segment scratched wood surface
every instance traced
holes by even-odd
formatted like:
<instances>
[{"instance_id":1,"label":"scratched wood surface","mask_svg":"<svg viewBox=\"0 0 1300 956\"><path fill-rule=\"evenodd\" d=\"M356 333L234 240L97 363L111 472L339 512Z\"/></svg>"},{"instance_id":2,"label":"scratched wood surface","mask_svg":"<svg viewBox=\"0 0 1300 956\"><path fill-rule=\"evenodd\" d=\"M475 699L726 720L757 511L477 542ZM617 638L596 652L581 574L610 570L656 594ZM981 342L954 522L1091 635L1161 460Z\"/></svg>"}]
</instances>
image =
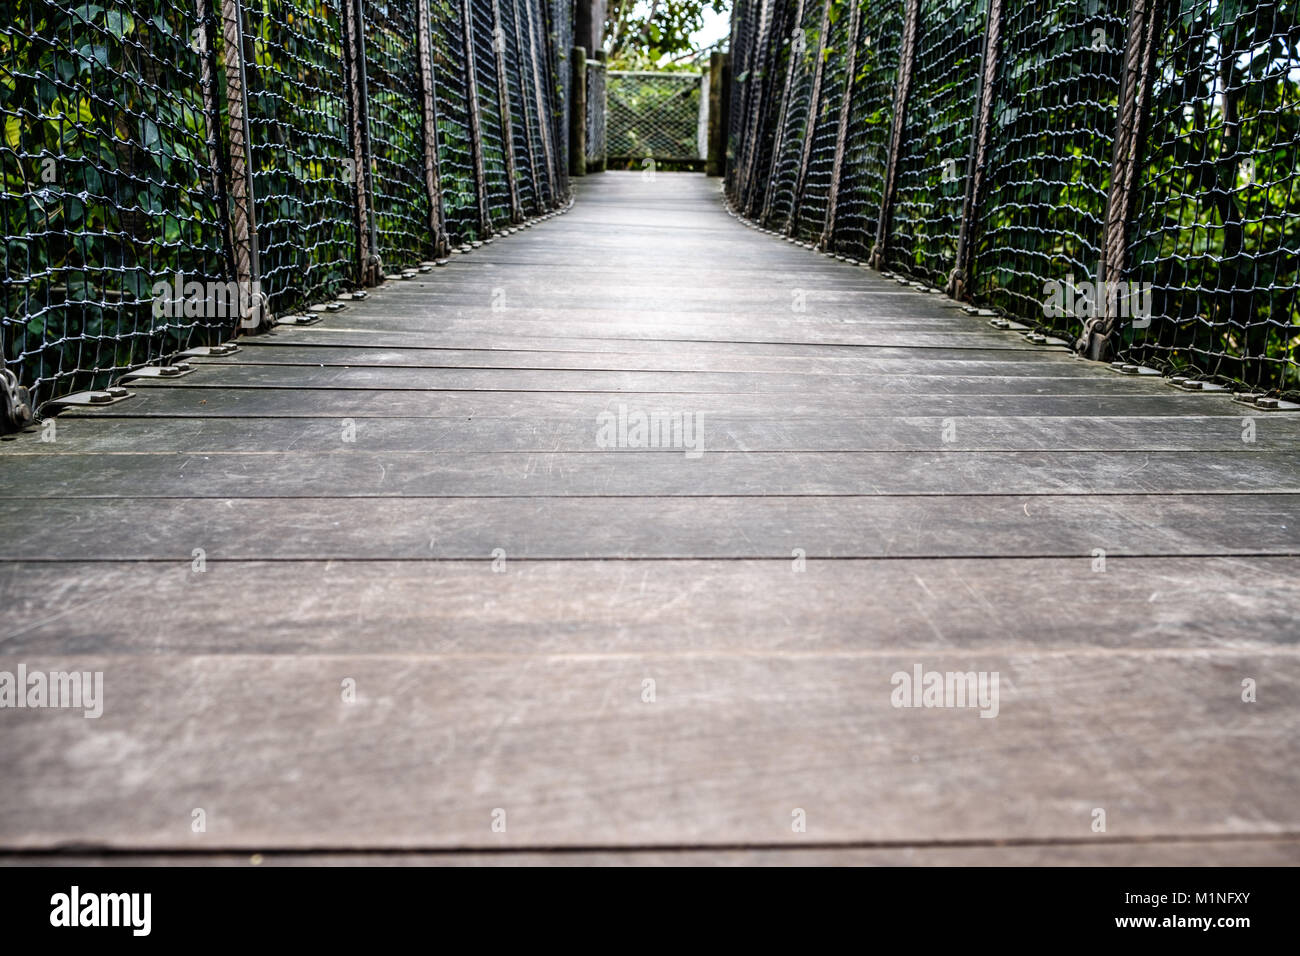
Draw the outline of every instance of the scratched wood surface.
<instances>
[{"instance_id":1,"label":"scratched wood surface","mask_svg":"<svg viewBox=\"0 0 1300 956\"><path fill-rule=\"evenodd\" d=\"M0 709L0 864L40 861L244 864L257 852L268 863L598 864L1300 864L1300 419L1124 375L990 326L944 299L749 230L725 213L715 182L696 175L608 173L583 179L574 209L405 282L390 282L314 327L281 327L175 381L134 384L129 402L59 415L51 442L37 430L0 445L0 670L103 672L102 712ZM998 673L997 707L895 707L897 673ZM610 421L654 413L680 429L650 448Z\"/></svg>"}]
</instances>

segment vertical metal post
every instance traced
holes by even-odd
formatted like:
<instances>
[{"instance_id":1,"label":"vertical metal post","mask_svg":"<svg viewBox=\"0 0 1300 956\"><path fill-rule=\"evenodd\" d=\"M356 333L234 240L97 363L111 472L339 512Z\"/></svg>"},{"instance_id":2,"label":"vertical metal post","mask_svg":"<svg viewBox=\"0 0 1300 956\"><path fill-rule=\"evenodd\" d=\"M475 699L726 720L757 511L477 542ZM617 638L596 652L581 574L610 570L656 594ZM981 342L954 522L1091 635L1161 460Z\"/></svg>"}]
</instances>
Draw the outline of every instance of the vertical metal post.
<instances>
[{"instance_id":1,"label":"vertical metal post","mask_svg":"<svg viewBox=\"0 0 1300 956\"><path fill-rule=\"evenodd\" d=\"M890 139L875 242L868 263L874 268L880 268L884 261L889 235L889 224L896 185L898 164L913 72L919 17L920 0L907 0L904 16L904 27L901 42Z\"/></svg>"},{"instance_id":2,"label":"vertical metal post","mask_svg":"<svg viewBox=\"0 0 1300 956\"><path fill-rule=\"evenodd\" d=\"M240 0L222 0L223 56L226 77L229 157L230 232L234 277L241 292L241 328L245 331L260 331L274 323L260 290L260 264L255 215L246 73L244 62L242 10Z\"/></svg>"},{"instance_id":3,"label":"vertical metal post","mask_svg":"<svg viewBox=\"0 0 1300 956\"><path fill-rule=\"evenodd\" d=\"M861 18L861 3L866 0L850 0L851 12L847 52L845 88L842 95L834 158L830 181L825 221L818 245L822 250L832 247L840 183L842 175L856 67L856 55Z\"/></svg>"},{"instance_id":4,"label":"vertical metal post","mask_svg":"<svg viewBox=\"0 0 1300 956\"><path fill-rule=\"evenodd\" d=\"M204 137L208 161L209 180L217 206L218 219L222 233L224 279L234 279L234 254L231 239L229 210L227 205L229 198L226 182L226 159L222 155L222 143L221 126L223 118L218 98L215 21L211 0L195 0L195 11L202 45L199 51L200 75L205 131Z\"/></svg>"},{"instance_id":5,"label":"vertical metal post","mask_svg":"<svg viewBox=\"0 0 1300 956\"><path fill-rule=\"evenodd\" d=\"M372 205L373 185L370 167L370 146L364 44L364 23L359 0L345 0L343 5L345 74L349 106L349 125L357 239L357 282L362 285L375 285L382 279L382 265L377 246L377 231Z\"/></svg>"},{"instance_id":6,"label":"vertical metal post","mask_svg":"<svg viewBox=\"0 0 1300 956\"><path fill-rule=\"evenodd\" d=\"M981 69L977 84L970 153L968 157L963 203L953 269L946 285L946 293L956 300L968 298L972 259L973 235L982 194L1000 54L1000 38L1002 26L1003 0L990 0L981 60Z\"/></svg>"},{"instance_id":7,"label":"vertical metal post","mask_svg":"<svg viewBox=\"0 0 1300 956\"><path fill-rule=\"evenodd\" d=\"M555 166L556 160L556 152L552 140L552 124L550 120L549 97L544 91L550 87L545 85L538 55L536 22L530 11L527 17L529 58L543 154L544 166L551 203L557 206L559 198L559 190ZM538 211L544 208L539 200ZM519 0L515 0L517 11Z\"/></svg>"},{"instance_id":8,"label":"vertical metal post","mask_svg":"<svg viewBox=\"0 0 1300 956\"><path fill-rule=\"evenodd\" d=\"M829 19L831 0L824 0L820 29L819 44L814 73L809 109L800 161L793 190L791 207L784 230L786 235L791 235L796 231L803 190L811 157L812 148L821 104L821 95L827 44L830 23Z\"/></svg>"},{"instance_id":9,"label":"vertical metal post","mask_svg":"<svg viewBox=\"0 0 1300 956\"><path fill-rule=\"evenodd\" d=\"M491 236L492 228L486 188L482 142L482 137L473 34L473 0L462 0L462 36L465 59L465 70L467 86L467 105L469 117L471 150L478 209L478 224L480 237Z\"/></svg>"},{"instance_id":10,"label":"vertical metal post","mask_svg":"<svg viewBox=\"0 0 1300 956\"><path fill-rule=\"evenodd\" d=\"M417 52L420 67L424 173L426 194L429 205L429 227L434 239L434 253L436 257L445 256L449 249L440 179L439 150L437 128L436 86L433 68L432 39L432 22L429 0L417 0Z\"/></svg>"},{"instance_id":11,"label":"vertical metal post","mask_svg":"<svg viewBox=\"0 0 1300 956\"><path fill-rule=\"evenodd\" d=\"M1136 184L1154 71L1158 34L1162 21L1163 5L1155 0L1133 0L1128 23L1124 57L1121 67L1118 112L1102 240L1102 252L1097 271L1097 280L1106 283L1102 288L1108 290L1125 277L1128 268L1127 253L1128 235L1136 198ZM1109 358L1110 340L1115 330L1111 295L1100 296L1101 314L1088 319L1076 348L1095 361Z\"/></svg>"},{"instance_id":12,"label":"vertical metal post","mask_svg":"<svg viewBox=\"0 0 1300 956\"><path fill-rule=\"evenodd\" d=\"M508 85L508 77L505 60L506 39L500 15L500 0L491 0L493 46L495 57L500 125L509 196L511 221L517 223L523 219L518 192L516 173L516 159L513 138L513 128Z\"/></svg>"}]
</instances>

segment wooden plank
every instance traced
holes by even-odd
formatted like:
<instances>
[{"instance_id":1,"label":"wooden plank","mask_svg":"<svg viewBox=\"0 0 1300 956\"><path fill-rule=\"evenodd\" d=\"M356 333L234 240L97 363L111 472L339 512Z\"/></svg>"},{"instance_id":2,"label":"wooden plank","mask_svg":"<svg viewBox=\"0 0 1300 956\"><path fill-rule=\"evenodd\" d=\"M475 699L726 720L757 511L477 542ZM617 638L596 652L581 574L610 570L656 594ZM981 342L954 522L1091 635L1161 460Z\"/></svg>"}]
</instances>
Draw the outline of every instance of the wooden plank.
<instances>
[{"instance_id":1,"label":"wooden plank","mask_svg":"<svg viewBox=\"0 0 1300 956\"><path fill-rule=\"evenodd\" d=\"M1120 866L1216 867L1300 866L1300 838L1261 838L1212 840L1132 841L1100 838L1086 842L1050 842L1011 846L996 842L959 846L898 845L886 847L856 847L716 849L681 848L612 850L472 851L325 852L116 854L108 857L60 852L52 854L0 854L0 866L132 866L165 867L188 866L354 866L487 867L502 866L553 867L648 867L725 866L730 867L1029 866L1115 867Z\"/></svg>"},{"instance_id":2,"label":"wooden plank","mask_svg":"<svg viewBox=\"0 0 1300 956\"><path fill-rule=\"evenodd\" d=\"M707 421L677 449L598 449L598 426L589 427L588 452L502 453L366 451L346 440L352 432L339 429L321 452L301 447L278 453L105 453L26 456L7 463L0 499L137 497L236 498L502 497L897 496L1079 495L1300 493L1300 452L950 452L722 452L710 450Z\"/></svg>"},{"instance_id":3,"label":"wooden plank","mask_svg":"<svg viewBox=\"0 0 1300 956\"><path fill-rule=\"evenodd\" d=\"M373 558L378 559L484 559L498 549L517 559L619 558L791 558L799 548L810 558L893 557L1080 557L1101 549L1111 556L1300 554L1300 499L1287 495L1130 496L738 498L514 498L204 499L160 498L0 500L0 525L9 529L0 546L0 560L28 561L93 557L99 560L190 560L196 547L213 560Z\"/></svg>"},{"instance_id":4,"label":"wooden plank","mask_svg":"<svg viewBox=\"0 0 1300 956\"><path fill-rule=\"evenodd\" d=\"M294 389L290 401L284 389L188 388L183 381L163 388L139 387L131 400L101 408L80 407L61 416L106 418L152 416L202 416L330 418L437 417L458 419L520 417L532 420L576 417L592 423L602 411L617 411L620 405L645 409L675 406L685 411L686 400L665 399L665 393L535 392L523 391L481 392ZM873 395L867 403L848 392L807 397L798 393L729 395L721 393L694 393L689 399L689 410L708 416L807 419L859 416L864 421L902 417L1079 416L1119 417L1187 414L1253 417L1250 410L1221 395L1194 395L1167 389L1154 394L1053 396L1001 395Z\"/></svg>"},{"instance_id":5,"label":"wooden plank","mask_svg":"<svg viewBox=\"0 0 1300 956\"><path fill-rule=\"evenodd\" d=\"M632 339L603 336L571 337L532 333L507 335L488 328L471 333L387 332L362 325L282 326L264 336L239 338L241 345L297 344L314 346L333 345L361 348L504 350L549 352L568 351L610 353L747 356L751 355L812 356L827 359L855 355L877 358L951 359L993 357L1006 361L1036 361L1047 356L1057 361L1073 360L1061 349L1036 346L1017 336L1006 336L988 344L918 346L907 343L892 346L866 345L847 343L814 343L773 340L766 342L703 339L679 340L644 337Z\"/></svg>"},{"instance_id":6,"label":"wooden plank","mask_svg":"<svg viewBox=\"0 0 1300 956\"><path fill-rule=\"evenodd\" d=\"M800 573L790 559L719 561L507 561L494 573L490 554L471 561L210 561L197 573L190 557L164 562L91 561L0 563L0 644L5 654L273 654L278 655L417 654L509 660L530 655L653 655L686 659L701 654L872 657L908 650L929 653L1105 653L1141 647L1167 656L1180 649L1283 649L1295 646L1295 580L1300 558L1108 558L1103 572L1096 571L1091 553L1063 559L927 559L807 561ZM231 595L239 595L239 613L231 613Z\"/></svg>"},{"instance_id":7,"label":"wooden plank","mask_svg":"<svg viewBox=\"0 0 1300 956\"><path fill-rule=\"evenodd\" d=\"M1165 386L1141 380L1138 376L1060 377L1049 374L1037 376L967 376L951 374L844 375L823 376L786 372L606 371L599 370L435 368L249 365L201 366L185 378L185 388L264 388L453 391L532 391L750 394L759 392L844 393L856 397L885 392L893 394L1086 395L1167 395ZM173 382L146 379L133 383L133 388L170 388Z\"/></svg>"},{"instance_id":8,"label":"wooden plank","mask_svg":"<svg viewBox=\"0 0 1300 956\"><path fill-rule=\"evenodd\" d=\"M1154 452L1158 451L1293 452L1300 447L1300 417L1259 415L1255 420L1255 442L1243 443L1243 419L1230 411L1223 416L1109 417L931 417L865 418L850 411L808 418L708 416L708 451L1040 451L1063 452L1100 451ZM258 452L272 453L338 447L345 426L341 418L263 418L253 422L237 418L121 417L64 415L58 419L54 442L41 441L41 432L22 433L5 446L5 458L107 452L167 453ZM590 450L595 436L591 417L538 417L406 418L353 418L356 449L374 452L556 452Z\"/></svg>"},{"instance_id":9,"label":"wooden plank","mask_svg":"<svg viewBox=\"0 0 1300 956\"><path fill-rule=\"evenodd\" d=\"M165 655L23 657L28 670L103 672L103 715L94 720L70 710L17 709L7 713L0 754L9 784L0 807L0 847L11 849L67 845L224 851L310 848L468 848L910 842L1089 839L1095 807L1105 809L1108 838L1293 836L1300 831L1300 765L1287 758L1300 727L1300 658L1295 648L1144 653L899 653L877 657L645 656L588 659L565 655L504 660L402 656ZM892 707L892 675L919 665L931 671L999 673L997 718L982 720L977 709ZM1262 682L1258 704L1242 704L1240 680L1255 674ZM190 829L195 807L207 814L204 834ZM794 810L806 811L806 832L791 832ZM506 812L506 832L492 832L493 810ZM341 699L344 680L355 681L356 703ZM647 679L655 681L655 701L642 699ZM13 672L20 660L5 656L0 667Z\"/></svg>"},{"instance_id":10,"label":"wooden plank","mask_svg":"<svg viewBox=\"0 0 1300 956\"><path fill-rule=\"evenodd\" d=\"M326 367L555 369L617 371L681 371L731 373L777 372L810 375L962 375L1104 379L1114 377L1108 370L1058 354L1045 355L1026 362L1022 353L972 352L965 357L935 358L909 351L884 355L840 353L831 356L700 353L688 354L663 352L515 350L412 348L403 349L267 343L246 346L233 356L193 358L192 364L221 366L236 365L294 365Z\"/></svg>"}]
</instances>

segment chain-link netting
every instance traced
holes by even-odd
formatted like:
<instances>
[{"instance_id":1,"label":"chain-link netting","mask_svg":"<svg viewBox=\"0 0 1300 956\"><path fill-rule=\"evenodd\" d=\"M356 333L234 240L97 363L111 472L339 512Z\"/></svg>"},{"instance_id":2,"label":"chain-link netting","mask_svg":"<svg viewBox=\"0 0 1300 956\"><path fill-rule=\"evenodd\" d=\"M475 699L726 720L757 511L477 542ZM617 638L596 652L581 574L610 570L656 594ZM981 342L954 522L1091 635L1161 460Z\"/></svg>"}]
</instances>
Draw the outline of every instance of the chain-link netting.
<instances>
[{"instance_id":1,"label":"chain-link netting","mask_svg":"<svg viewBox=\"0 0 1300 956\"><path fill-rule=\"evenodd\" d=\"M701 74L685 72L610 71L607 77L606 146L610 161L637 162L646 158L666 162L693 162L701 160L698 135L701 105Z\"/></svg>"},{"instance_id":2,"label":"chain-link netting","mask_svg":"<svg viewBox=\"0 0 1300 956\"><path fill-rule=\"evenodd\" d=\"M1132 277L1152 285L1152 324L1124 336L1125 353L1140 360L1237 379L1261 388L1300 388L1300 59L1300 5L1294 2L1185 0L1160 26L1154 72L1148 145L1139 173L1134 226L1129 235Z\"/></svg>"},{"instance_id":3,"label":"chain-link netting","mask_svg":"<svg viewBox=\"0 0 1300 956\"><path fill-rule=\"evenodd\" d=\"M430 228L430 199L424 176L424 136L422 107L422 78L418 44L419 16L416 0L364 0L367 101L373 181L373 199L379 255L386 270L414 265L432 256L436 240Z\"/></svg>"},{"instance_id":4,"label":"chain-link netting","mask_svg":"<svg viewBox=\"0 0 1300 956\"><path fill-rule=\"evenodd\" d=\"M0 117L3 121L1 228L4 242L3 304L0 337L3 365L41 401L57 393L98 386L154 355L224 338L236 324L238 316L188 314L179 301L187 282L205 285L228 277L223 247L224 214L211 173L212 129L204 101L216 93L203 79L205 59L211 64L209 36L192 2L138 0L132 3L67 6L39 1L11 6L0 24Z\"/></svg>"},{"instance_id":5,"label":"chain-link netting","mask_svg":"<svg viewBox=\"0 0 1300 956\"><path fill-rule=\"evenodd\" d=\"M863 260L870 254L875 240L886 175L892 107L897 77L899 45L903 24L902 4L894 0L864 0L862 7L842 168L835 212L833 243L835 250Z\"/></svg>"},{"instance_id":6,"label":"chain-link netting","mask_svg":"<svg viewBox=\"0 0 1300 956\"><path fill-rule=\"evenodd\" d=\"M1069 336L1084 351L1271 390L1300 388L1300 188L1300 5L1290 0L822 0L739 0L732 16L732 111L726 185L733 207L761 222L946 289L950 293ZM848 37L853 13L862 21L855 42Z\"/></svg>"},{"instance_id":7,"label":"chain-link netting","mask_svg":"<svg viewBox=\"0 0 1300 956\"><path fill-rule=\"evenodd\" d=\"M979 298L1015 315L1041 315L1044 278L1072 284L1096 280L1100 257L1119 91L1118 77L1125 36L1124 4L1118 0L1004 0L987 169L986 197L976 208L974 287ZM1057 328L1077 336L1082 329L1063 315Z\"/></svg>"},{"instance_id":8,"label":"chain-link netting","mask_svg":"<svg viewBox=\"0 0 1300 956\"><path fill-rule=\"evenodd\" d=\"M23 0L0 22L0 93L4 310L0 326L2 366L40 402L72 391L102 387L123 372L195 345L216 343L273 315L294 311L375 278L375 265L407 266L436 253L441 227L452 246L483 236L483 225L510 222L516 195L526 215L555 207L568 195L564 159L572 6L563 0L140 0L77 4ZM514 195L507 169L514 154Z\"/></svg>"}]
</instances>

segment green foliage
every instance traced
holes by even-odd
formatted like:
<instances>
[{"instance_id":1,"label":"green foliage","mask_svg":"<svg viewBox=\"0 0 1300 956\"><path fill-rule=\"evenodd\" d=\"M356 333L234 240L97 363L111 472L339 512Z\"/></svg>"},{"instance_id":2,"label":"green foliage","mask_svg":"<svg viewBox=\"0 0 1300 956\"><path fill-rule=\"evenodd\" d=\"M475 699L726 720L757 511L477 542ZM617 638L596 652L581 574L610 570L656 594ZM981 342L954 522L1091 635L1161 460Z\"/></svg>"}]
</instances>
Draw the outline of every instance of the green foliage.
<instances>
[{"instance_id":1,"label":"green foliage","mask_svg":"<svg viewBox=\"0 0 1300 956\"><path fill-rule=\"evenodd\" d=\"M604 42L612 68L621 70L682 68L676 65L660 63L665 58L672 58L692 50L690 37L703 27L703 14L707 9L722 14L728 7L728 0L609 0L604 32ZM699 69L691 64L684 64L685 69Z\"/></svg>"},{"instance_id":2,"label":"green foliage","mask_svg":"<svg viewBox=\"0 0 1300 956\"><path fill-rule=\"evenodd\" d=\"M40 1L18 3L0 27L0 113L5 131L0 166L4 190L0 205L4 238L3 358L43 400L57 381L61 391L103 384L111 373L188 344L206 330L153 317L149 303L153 284L180 269L189 276L221 278L222 233L218 202L207 175L207 134L191 7L160 0L79 5L67 8ZM98 340L91 356L80 339Z\"/></svg>"}]
</instances>

